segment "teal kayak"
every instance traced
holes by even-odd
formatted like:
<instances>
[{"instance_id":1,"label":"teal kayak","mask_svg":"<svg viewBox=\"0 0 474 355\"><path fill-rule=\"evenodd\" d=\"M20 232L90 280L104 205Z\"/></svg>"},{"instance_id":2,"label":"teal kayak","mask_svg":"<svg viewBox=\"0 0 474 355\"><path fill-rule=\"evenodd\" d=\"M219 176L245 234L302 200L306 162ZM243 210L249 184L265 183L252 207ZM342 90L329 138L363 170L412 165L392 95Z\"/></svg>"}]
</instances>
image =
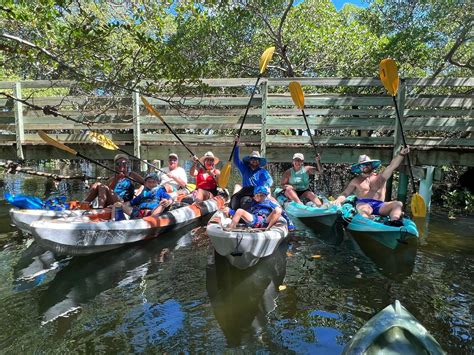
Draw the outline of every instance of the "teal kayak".
<instances>
[{"instance_id":1,"label":"teal kayak","mask_svg":"<svg viewBox=\"0 0 474 355\"><path fill-rule=\"evenodd\" d=\"M401 244L407 244L418 239L419 234L416 226L414 222L406 217L402 219L403 226L399 227L391 226L384 224L386 218L379 216L377 216L373 219L366 218L359 214L355 214L346 228L355 236L362 238L371 238L385 246L391 249L396 249Z\"/></svg>"},{"instance_id":2,"label":"teal kayak","mask_svg":"<svg viewBox=\"0 0 474 355\"><path fill-rule=\"evenodd\" d=\"M432 355L445 354L440 345L422 325L418 321L415 317L411 314L396 300L394 304L388 306L378 313L365 324L346 345L343 351L344 355L353 354L402 354L406 355L413 354L430 354Z\"/></svg>"},{"instance_id":3,"label":"teal kayak","mask_svg":"<svg viewBox=\"0 0 474 355\"><path fill-rule=\"evenodd\" d=\"M288 214L299 219L306 224L310 224L311 222L315 222L329 226L332 226L335 222L338 216L339 208L334 205L329 205L329 201L326 199L322 199L326 206L324 207L317 207L311 202L305 205L289 200L282 192L281 188L276 188L274 194L277 200L283 207Z\"/></svg>"}]
</instances>

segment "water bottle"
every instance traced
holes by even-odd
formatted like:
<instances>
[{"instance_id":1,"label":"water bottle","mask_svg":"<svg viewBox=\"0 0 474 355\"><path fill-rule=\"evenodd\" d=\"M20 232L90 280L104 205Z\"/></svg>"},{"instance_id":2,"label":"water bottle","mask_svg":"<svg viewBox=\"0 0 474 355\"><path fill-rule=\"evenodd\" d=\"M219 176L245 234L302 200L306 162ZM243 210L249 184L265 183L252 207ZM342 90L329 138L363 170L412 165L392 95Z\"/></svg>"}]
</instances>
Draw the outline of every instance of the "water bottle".
<instances>
[{"instance_id":1,"label":"water bottle","mask_svg":"<svg viewBox=\"0 0 474 355\"><path fill-rule=\"evenodd\" d=\"M115 207L114 220L116 221L120 221L125 219L124 211L123 211L122 207Z\"/></svg>"}]
</instances>

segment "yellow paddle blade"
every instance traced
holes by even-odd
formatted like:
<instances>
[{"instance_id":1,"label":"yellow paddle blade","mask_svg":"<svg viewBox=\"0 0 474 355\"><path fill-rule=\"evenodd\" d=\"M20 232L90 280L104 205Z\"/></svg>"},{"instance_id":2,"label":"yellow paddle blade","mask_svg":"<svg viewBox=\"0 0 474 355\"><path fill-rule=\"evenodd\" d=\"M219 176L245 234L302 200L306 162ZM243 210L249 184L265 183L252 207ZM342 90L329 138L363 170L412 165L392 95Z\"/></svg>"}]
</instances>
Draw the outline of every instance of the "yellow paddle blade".
<instances>
[{"instance_id":1,"label":"yellow paddle blade","mask_svg":"<svg viewBox=\"0 0 474 355\"><path fill-rule=\"evenodd\" d=\"M46 142L51 145L57 148L65 151L73 155L77 155L79 153L73 149L57 141L50 137L43 131L38 131L38 135Z\"/></svg>"},{"instance_id":2,"label":"yellow paddle blade","mask_svg":"<svg viewBox=\"0 0 474 355\"><path fill-rule=\"evenodd\" d=\"M270 47L265 50L260 59L259 70L260 68L260 74L263 74L268 64L271 60L275 50L275 47Z\"/></svg>"},{"instance_id":3,"label":"yellow paddle blade","mask_svg":"<svg viewBox=\"0 0 474 355\"><path fill-rule=\"evenodd\" d=\"M230 161L226 163L226 164L221 171L221 172L218 179L218 186L223 189L224 189L227 187L229 180L231 172L231 163Z\"/></svg>"},{"instance_id":4,"label":"yellow paddle blade","mask_svg":"<svg viewBox=\"0 0 474 355\"><path fill-rule=\"evenodd\" d=\"M164 120L158 111L142 96L141 99L144 105L150 113L157 117L164 123L165 123Z\"/></svg>"},{"instance_id":5,"label":"yellow paddle blade","mask_svg":"<svg viewBox=\"0 0 474 355\"><path fill-rule=\"evenodd\" d=\"M380 78L383 84L386 89L392 96L396 96L398 91L399 83L399 79L397 66L396 62L392 59L386 58L388 59L383 59L380 63L380 68L379 66L380 74Z\"/></svg>"},{"instance_id":6,"label":"yellow paddle blade","mask_svg":"<svg viewBox=\"0 0 474 355\"><path fill-rule=\"evenodd\" d=\"M116 150L120 148L111 140L104 135L97 132L89 132L88 135L90 138L92 142L96 143L106 149L111 150Z\"/></svg>"},{"instance_id":7,"label":"yellow paddle blade","mask_svg":"<svg viewBox=\"0 0 474 355\"><path fill-rule=\"evenodd\" d=\"M425 202L422 196L417 193L416 193L412 195L411 203L411 207L412 215L415 217L426 217L426 215L427 211Z\"/></svg>"},{"instance_id":8,"label":"yellow paddle blade","mask_svg":"<svg viewBox=\"0 0 474 355\"><path fill-rule=\"evenodd\" d=\"M189 192L193 192L196 188L196 185L191 183L187 183L189 184L186 184L186 188Z\"/></svg>"},{"instance_id":9,"label":"yellow paddle blade","mask_svg":"<svg viewBox=\"0 0 474 355\"><path fill-rule=\"evenodd\" d=\"M289 85L289 88L293 102L294 102L298 109L303 110L304 108L304 94L300 83L295 81L291 81Z\"/></svg>"}]
</instances>

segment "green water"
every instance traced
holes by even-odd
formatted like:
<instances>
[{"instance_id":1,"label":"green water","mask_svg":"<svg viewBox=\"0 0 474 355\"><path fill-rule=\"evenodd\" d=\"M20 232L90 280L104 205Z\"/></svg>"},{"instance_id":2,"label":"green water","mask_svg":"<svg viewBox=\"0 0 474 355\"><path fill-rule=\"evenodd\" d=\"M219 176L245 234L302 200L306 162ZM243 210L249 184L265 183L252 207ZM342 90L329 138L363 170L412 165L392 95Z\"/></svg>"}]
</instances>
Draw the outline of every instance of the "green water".
<instances>
[{"instance_id":1,"label":"green water","mask_svg":"<svg viewBox=\"0 0 474 355\"><path fill-rule=\"evenodd\" d=\"M262 260L253 268L243 271L233 269L226 260L216 256L203 229L196 226L127 248L85 257L58 257L42 249L31 238L22 235L9 225L8 207L1 203L0 208L0 325L0 353L64 353L68 352L93 353L219 352L240 349L251 352L307 353L338 354L350 338L373 315L397 298L426 327L448 353L472 353L472 285L474 253L474 218L448 219L443 212L433 213L418 247L407 247L390 254L376 248L362 250L342 229L312 230L298 223L298 229L273 256Z\"/></svg>"}]
</instances>

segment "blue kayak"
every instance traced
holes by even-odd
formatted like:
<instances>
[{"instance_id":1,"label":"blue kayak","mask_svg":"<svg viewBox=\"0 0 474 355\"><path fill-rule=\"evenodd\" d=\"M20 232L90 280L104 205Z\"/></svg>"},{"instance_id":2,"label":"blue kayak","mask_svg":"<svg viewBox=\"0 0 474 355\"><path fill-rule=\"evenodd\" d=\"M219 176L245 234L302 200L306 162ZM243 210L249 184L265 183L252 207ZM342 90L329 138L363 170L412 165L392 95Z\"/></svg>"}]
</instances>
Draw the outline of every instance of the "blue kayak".
<instances>
[{"instance_id":1,"label":"blue kayak","mask_svg":"<svg viewBox=\"0 0 474 355\"><path fill-rule=\"evenodd\" d=\"M351 232L350 233L362 238L370 238L391 249L396 249L401 244L407 244L412 241L416 241L418 239L419 235L417 228L414 222L406 217L402 219L403 226L397 227L384 224L387 218L377 216L373 219L366 218L359 214L355 214L346 228Z\"/></svg>"}]
</instances>

